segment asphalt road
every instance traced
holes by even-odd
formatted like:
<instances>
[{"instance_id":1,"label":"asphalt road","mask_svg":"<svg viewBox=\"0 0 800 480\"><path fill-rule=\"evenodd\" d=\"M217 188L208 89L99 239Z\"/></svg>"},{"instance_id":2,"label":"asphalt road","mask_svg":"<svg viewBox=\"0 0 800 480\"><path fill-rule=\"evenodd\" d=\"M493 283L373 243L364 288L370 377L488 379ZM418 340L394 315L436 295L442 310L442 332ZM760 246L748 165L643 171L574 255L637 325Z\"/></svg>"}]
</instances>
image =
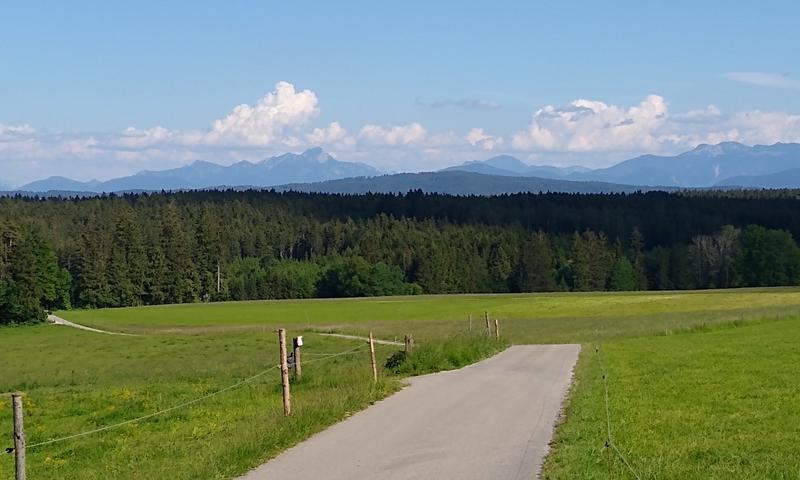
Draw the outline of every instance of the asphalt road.
<instances>
[{"instance_id":1,"label":"asphalt road","mask_svg":"<svg viewBox=\"0 0 800 480\"><path fill-rule=\"evenodd\" d=\"M294 480L423 479L533 479L538 475L580 350L580 345L540 345L534 346L515 346L488 360L458 370L413 378L405 389L290 449L241 478L248 480L290 479Z\"/></svg>"}]
</instances>

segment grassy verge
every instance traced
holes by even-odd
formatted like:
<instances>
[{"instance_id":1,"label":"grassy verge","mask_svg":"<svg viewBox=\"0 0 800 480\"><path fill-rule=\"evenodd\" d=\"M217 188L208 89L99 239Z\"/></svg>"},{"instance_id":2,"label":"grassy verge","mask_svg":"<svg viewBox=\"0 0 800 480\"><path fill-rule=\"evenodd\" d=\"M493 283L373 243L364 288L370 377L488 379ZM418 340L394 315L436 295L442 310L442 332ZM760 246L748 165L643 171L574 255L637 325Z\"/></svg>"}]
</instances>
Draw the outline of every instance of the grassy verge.
<instances>
[{"instance_id":1,"label":"grassy verge","mask_svg":"<svg viewBox=\"0 0 800 480\"><path fill-rule=\"evenodd\" d=\"M571 398L543 474L545 479L609 479L609 464L612 478L635 478L621 459L604 448L607 426L603 372L607 373L608 398L612 435L616 445L640 478L720 479L797 478L800 468L800 377L796 373L800 360L800 316L789 319L689 332L682 334L617 341L601 344L598 354L594 348L585 348L581 357Z\"/></svg>"},{"instance_id":2,"label":"grassy verge","mask_svg":"<svg viewBox=\"0 0 800 480\"><path fill-rule=\"evenodd\" d=\"M165 478L164 472L169 472L169 478L229 478L242 473L296 443L399 389L402 376L418 371L412 368L397 375L382 369L380 384L372 384L368 350L363 348L351 354L328 358L323 355L357 348L358 342L321 336L308 332L292 331L291 335L305 333L303 380L292 383L294 415L288 419L283 416L278 369L240 387L167 414L84 437L30 449L28 455L29 478L134 479ZM121 422L212 393L273 366L277 360L277 341L273 331L183 335L170 334L136 337L121 337L89 333L63 327L40 326L3 329L0 342L4 362L0 362L0 392L25 391L26 427L29 445ZM461 346L462 341L452 340L444 350L449 354L434 358L426 356L426 371L457 366L453 361L474 361L496 350ZM13 456L0 454L0 479L13 476ZM10 401L0 397L0 425L11 427ZM399 347L377 346L380 365ZM433 347L420 345L418 352L423 354Z\"/></svg>"}]
</instances>

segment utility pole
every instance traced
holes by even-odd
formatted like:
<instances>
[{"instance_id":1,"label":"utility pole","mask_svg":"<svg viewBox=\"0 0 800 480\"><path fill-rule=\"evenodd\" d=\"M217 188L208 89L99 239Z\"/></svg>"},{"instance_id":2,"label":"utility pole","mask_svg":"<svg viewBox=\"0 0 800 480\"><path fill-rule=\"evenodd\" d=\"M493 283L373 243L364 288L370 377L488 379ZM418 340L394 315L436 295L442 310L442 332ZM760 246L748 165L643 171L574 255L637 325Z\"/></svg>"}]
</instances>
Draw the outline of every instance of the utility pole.
<instances>
[{"instance_id":1,"label":"utility pole","mask_svg":"<svg viewBox=\"0 0 800 480\"><path fill-rule=\"evenodd\" d=\"M216 292L220 294L221 288L221 269L220 264L218 261L217 268L217 275Z\"/></svg>"}]
</instances>

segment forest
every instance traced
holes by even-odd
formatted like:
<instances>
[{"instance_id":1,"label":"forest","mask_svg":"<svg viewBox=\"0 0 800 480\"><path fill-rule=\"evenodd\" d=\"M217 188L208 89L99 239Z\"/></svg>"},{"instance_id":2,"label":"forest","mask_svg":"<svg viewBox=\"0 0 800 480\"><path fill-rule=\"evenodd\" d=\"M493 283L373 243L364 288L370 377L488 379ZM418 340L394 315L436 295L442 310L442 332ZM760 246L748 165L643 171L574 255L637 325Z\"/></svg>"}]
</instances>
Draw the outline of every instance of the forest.
<instances>
[{"instance_id":1,"label":"forest","mask_svg":"<svg viewBox=\"0 0 800 480\"><path fill-rule=\"evenodd\" d=\"M800 234L800 201L793 192L712 192L588 194L551 193L464 197L422 193L349 195L234 190L112 195L84 198L45 198L18 196L0 198L0 324L44 321L47 309L94 308L209 301L451 293L695 289L800 284L800 250L795 240Z\"/></svg>"}]
</instances>

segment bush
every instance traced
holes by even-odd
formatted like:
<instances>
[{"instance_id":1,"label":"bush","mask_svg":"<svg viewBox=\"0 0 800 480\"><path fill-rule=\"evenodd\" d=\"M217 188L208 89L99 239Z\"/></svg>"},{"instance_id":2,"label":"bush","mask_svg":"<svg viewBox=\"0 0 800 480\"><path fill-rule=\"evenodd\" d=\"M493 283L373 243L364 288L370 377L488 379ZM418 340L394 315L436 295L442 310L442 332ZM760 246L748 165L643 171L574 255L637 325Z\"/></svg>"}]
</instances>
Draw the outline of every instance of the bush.
<instances>
[{"instance_id":1,"label":"bush","mask_svg":"<svg viewBox=\"0 0 800 480\"><path fill-rule=\"evenodd\" d=\"M408 295L421 293L421 289L418 285L405 282L404 275L400 268L388 265L382 262L371 264L361 257L354 256L340 259L329 266L318 283L318 296L331 298L346 297Z\"/></svg>"},{"instance_id":2,"label":"bush","mask_svg":"<svg viewBox=\"0 0 800 480\"><path fill-rule=\"evenodd\" d=\"M419 375L444 370L456 369L488 357L504 349L509 345L505 341L473 335L456 335L443 342L421 344L414 348L412 355L406 356L404 351L395 352L386 362L386 368L397 374L408 375Z\"/></svg>"}]
</instances>

